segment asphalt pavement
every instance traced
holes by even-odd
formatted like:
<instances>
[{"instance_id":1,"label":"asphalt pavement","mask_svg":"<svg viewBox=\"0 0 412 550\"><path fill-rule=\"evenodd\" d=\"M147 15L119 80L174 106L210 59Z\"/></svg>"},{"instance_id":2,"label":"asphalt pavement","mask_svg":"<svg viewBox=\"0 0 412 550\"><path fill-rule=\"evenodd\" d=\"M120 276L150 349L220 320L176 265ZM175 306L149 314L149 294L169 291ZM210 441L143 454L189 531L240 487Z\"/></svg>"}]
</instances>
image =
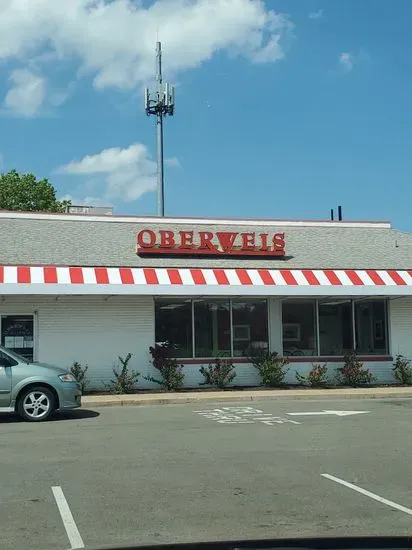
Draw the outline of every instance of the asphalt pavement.
<instances>
[{"instance_id":1,"label":"asphalt pavement","mask_svg":"<svg viewBox=\"0 0 412 550\"><path fill-rule=\"evenodd\" d=\"M0 548L63 549L114 545L299 536L374 535L410 535L412 530L412 496L410 476L412 399L372 400L271 400L248 403L199 403L83 409L62 415L47 423L27 424L11 416L0 416L1 449Z\"/></svg>"}]
</instances>

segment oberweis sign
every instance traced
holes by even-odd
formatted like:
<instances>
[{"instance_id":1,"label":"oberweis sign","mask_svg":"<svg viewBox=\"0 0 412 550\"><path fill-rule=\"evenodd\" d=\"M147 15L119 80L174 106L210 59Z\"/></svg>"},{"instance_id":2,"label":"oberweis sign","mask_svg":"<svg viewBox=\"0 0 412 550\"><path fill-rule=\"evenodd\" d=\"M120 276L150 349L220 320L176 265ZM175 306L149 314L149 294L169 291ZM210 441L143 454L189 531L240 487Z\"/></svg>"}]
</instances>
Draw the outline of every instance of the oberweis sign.
<instances>
[{"instance_id":1,"label":"oberweis sign","mask_svg":"<svg viewBox=\"0 0 412 550\"><path fill-rule=\"evenodd\" d=\"M212 256L216 255L227 256L285 256L285 233L275 233L237 232L185 231L162 230L142 229L137 236L137 254L142 255L203 255Z\"/></svg>"}]
</instances>

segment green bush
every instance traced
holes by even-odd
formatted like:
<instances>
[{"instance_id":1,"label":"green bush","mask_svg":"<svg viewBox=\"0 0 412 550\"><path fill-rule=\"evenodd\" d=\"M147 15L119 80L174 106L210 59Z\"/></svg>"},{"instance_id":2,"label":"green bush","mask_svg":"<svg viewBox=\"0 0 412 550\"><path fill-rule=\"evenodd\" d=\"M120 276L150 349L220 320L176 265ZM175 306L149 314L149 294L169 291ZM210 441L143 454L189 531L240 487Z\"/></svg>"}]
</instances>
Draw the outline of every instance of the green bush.
<instances>
[{"instance_id":1,"label":"green bush","mask_svg":"<svg viewBox=\"0 0 412 550\"><path fill-rule=\"evenodd\" d=\"M401 384L406 385L412 385L412 368L410 364L410 360L406 359L403 355L398 354L396 357L395 363L393 363L393 371L395 379Z\"/></svg>"},{"instance_id":2,"label":"green bush","mask_svg":"<svg viewBox=\"0 0 412 550\"><path fill-rule=\"evenodd\" d=\"M263 385L271 387L281 387L284 383L284 379L289 369L284 367L290 362L286 357L279 356L278 352L260 351L250 357L249 360L258 371Z\"/></svg>"},{"instance_id":3,"label":"green bush","mask_svg":"<svg viewBox=\"0 0 412 550\"><path fill-rule=\"evenodd\" d=\"M76 361L71 365L70 372L74 377L78 383L79 383L81 388L82 394L84 394L86 388L90 380L86 377L86 373L88 369L87 365L82 366L82 364Z\"/></svg>"},{"instance_id":4,"label":"green bush","mask_svg":"<svg viewBox=\"0 0 412 550\"><path fill-rule=\"evenodd\" d=\"M225 388L236 377L236 373L235 368L233 364L230 360L218 358L211 364L207 367L203 366L200 368L200 372L204 377L204 382L201 383L201 385L211 385L221 389Z\"/></svg>"},{"instance_id":5,"label":"green bush","mask_svg":"<svg viewBox=\"0 0 412 550\"><path fill-rule=\"evenodd\" d=\"M328 382L327 375L327 364L318 364L314 363L310 371L307 376L302 375L297 372L295 373L297 381L301 384L306 385L312 387L321 387L325 386Z\"/></svg>"},{"instance_id":6,"label":"green bush","mask_svg":"<svg viewBox=\"0 0 412 550\"><path fill-rule=\"evenodd\" d=\"M345 363L343 367L337 369L338 373L337 377L340 384L355 387L371 384L375 379L370 370L370 369L363 367L363 363L359 359L354 351L345 356Z\"/></svg>"},{"instance_id":7,"label":"green bush","mask_svg":"<svg viewBox=\"0 0 412 550\"><path fill-rule=\"evenodd\" d=\"M152 357L152 363L155 369L157 369L160 375L160 379L152 377L145 377L146 380L153 382L159 385L164 389L171 391L175 391L181 388L183 385L184 378L183 365L178 365L177 360L169 356L169 351L167 346L157 344L153 347L150 347L149 350Z\"/></svg>"},{"instance_id":8,"label":"green bush","mask_svg":"<svg viewBox=\"0 0 412 550\"><path fill-rule=\"evenodd\" d=\"M129 352L125 358L119 357L120 366L121 366L120 370L113 368L113 373L115 378L111 380L111 391L117 394L127 394L132 393L136 390L135 386L140 374L138 371L129 370L128 365L133 355Z\"/></svg>"}]
</instances>

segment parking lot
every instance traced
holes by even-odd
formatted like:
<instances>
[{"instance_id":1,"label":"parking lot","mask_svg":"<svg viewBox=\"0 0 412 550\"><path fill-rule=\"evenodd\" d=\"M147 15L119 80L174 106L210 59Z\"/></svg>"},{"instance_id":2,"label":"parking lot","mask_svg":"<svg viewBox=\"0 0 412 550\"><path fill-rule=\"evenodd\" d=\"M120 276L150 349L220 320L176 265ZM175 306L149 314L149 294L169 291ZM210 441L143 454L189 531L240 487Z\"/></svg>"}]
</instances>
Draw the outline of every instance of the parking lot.
<instances>
[{"instance_id":1,"label":"parking lot","mask_svg":"<svg viewBox=\"0 0 412 550\"><path fill-rule=\"evenodd\" d=\"M0 416L2 482L0 499L1 547L17 549L94 547L117 544L201 541L205 540L325 535L406 535L412 531L412 497L410 475L412 400L383 400L301 401L282 399L238 403L196 404L106 408L74 411L58 417L53 421L36 425L24 423L10 416Z\"/></svg>"}]
</instances>

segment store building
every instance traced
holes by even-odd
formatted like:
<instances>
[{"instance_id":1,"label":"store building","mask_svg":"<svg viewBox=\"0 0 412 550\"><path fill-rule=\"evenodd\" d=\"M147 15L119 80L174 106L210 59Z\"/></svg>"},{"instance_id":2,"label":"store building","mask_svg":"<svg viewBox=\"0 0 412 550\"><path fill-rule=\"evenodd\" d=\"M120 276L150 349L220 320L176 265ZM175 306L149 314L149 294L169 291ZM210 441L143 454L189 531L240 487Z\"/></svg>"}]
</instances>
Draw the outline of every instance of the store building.
<instances>
[{"instance_id":1,"label":"store building","mask_svg":"<svg viewBox=\"0 0 412 550\"><path fill-rule=\"evenodd\" d=\"M88 364L91 387L98 388L110 380L117 357L132 353L131 367L141 371L140 386L152 386L142 376L153 375L148 349L156 342L168 342L173 352L185 366L185 385L197 386L202 379L198 367L219 355L231 356L237 365L236 385L252 385L260 383L257 374L246 358L255 349L268 348L291 357L291 366L287 380L294 384L296 369L305 374L314 362L326 362L331 370L342 365L342 356L354 347L380 382L393 382L392 359L398 352L412 359L412 240L412 235L395 230L386 222L244 220L131 217L111 215L0 212L0 331L2 344L34 360L69 366L75 361Z\"/></svg>"}]
</instances>

